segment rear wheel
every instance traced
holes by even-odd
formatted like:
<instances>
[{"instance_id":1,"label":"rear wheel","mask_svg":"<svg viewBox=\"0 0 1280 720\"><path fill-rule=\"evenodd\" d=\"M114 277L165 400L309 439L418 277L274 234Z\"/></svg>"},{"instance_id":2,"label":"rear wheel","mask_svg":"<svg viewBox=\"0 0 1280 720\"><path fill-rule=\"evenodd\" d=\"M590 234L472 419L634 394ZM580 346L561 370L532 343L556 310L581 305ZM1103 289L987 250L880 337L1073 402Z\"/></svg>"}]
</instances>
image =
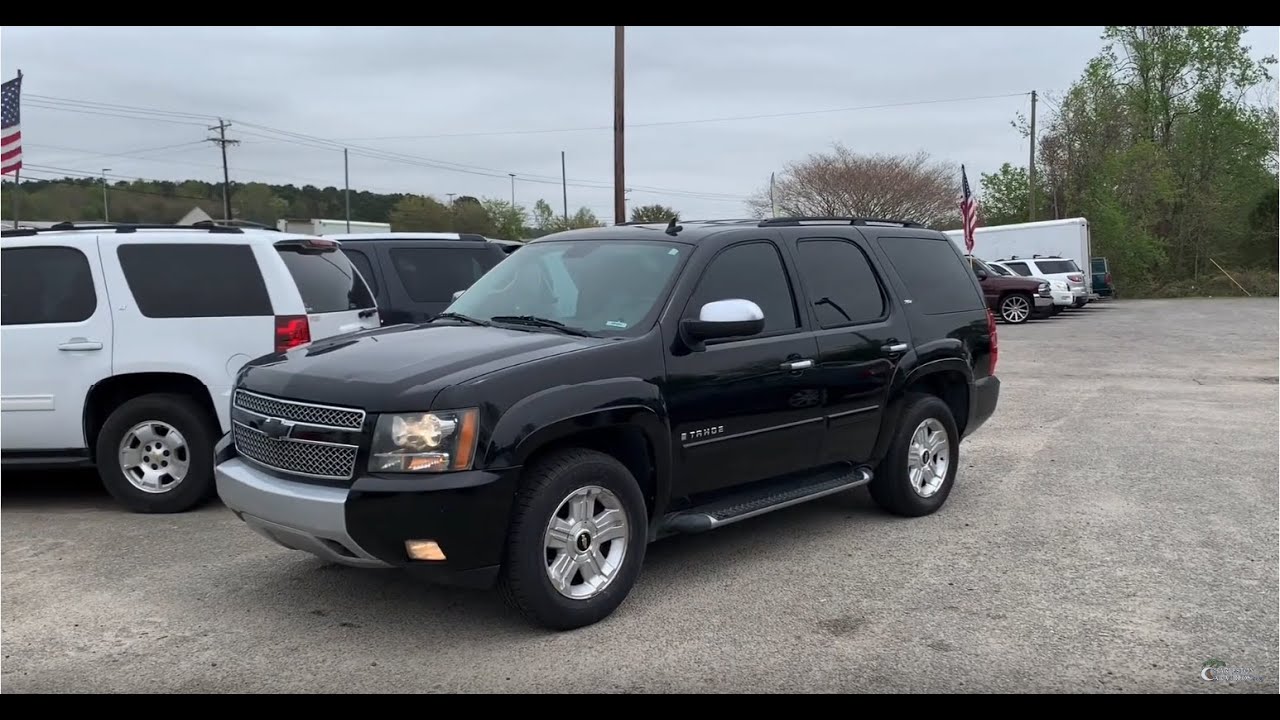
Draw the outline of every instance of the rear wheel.
<instances>
[{"instance_id":1,"label":"rear wheel","mask_svg":"<svg viewBox=\"0 0 1280 720\"><path fill-rule=\"evenodd\" d=\"M133 512L146 513L173 513L185 511L209 499L213 491L213 447L216 440L215 424L204 409L191 398L183 395L157 393L134 398L122 404L109 415L97 437L95 458L99 474L108 492L121 504Z\"/></svg>"},{"instance_id":2,"label":"rear wheel","mask_svg":"<svg viewBox=\"0 0 1280 720\"><path fill-rule=\"evenodd\" d=\"M897 515L912 517L927 515L937 511L945 502L951 490L958 467L959 435L955 420L947 404L935 395L912 393L907 396L896 432L888 452L868 487L872 498L882 508Z\"/></svg>"},{"instance_id":3,"label":"rear wheel","mask_svg":"<svg viewBox=\"0 0 1280 720\"><path fill-rule=\"evenodd\" d=\"M1013 324L1019 324L1027 322L1032 313L1032 302L1029 296L1022 294L1010 294L1001 299L1000 306L1000 314L1003 321Z\"/></svg>"},{"instance_id":4,"label":"rear wheel","mask_svg":"<svg viewBox=\"0 0 1280 720\"><path fill-rule=\"evenodd\" d=\"M648 535L646 506L638 485L627 468L612 456L592 450L568 449L545 457L526 473L516 503L500 585L505 600L531 622L554 630L567 630L595 623L610 615L627 597L641 569Z\"/></svg>"}]
</instances>

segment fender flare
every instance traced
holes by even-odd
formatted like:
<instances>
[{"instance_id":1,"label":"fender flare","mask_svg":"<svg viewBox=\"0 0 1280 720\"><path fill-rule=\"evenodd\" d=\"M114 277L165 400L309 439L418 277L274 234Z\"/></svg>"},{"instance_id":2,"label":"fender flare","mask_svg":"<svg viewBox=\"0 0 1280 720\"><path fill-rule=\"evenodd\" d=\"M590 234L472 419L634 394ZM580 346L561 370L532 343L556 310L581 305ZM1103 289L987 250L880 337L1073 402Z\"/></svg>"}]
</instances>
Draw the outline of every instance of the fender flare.
<instances>
[{"instance_id":1,"label":"fender flare","mask_svg":"<svg viewBox=\"0 0 1280 720\"><path fill-rule=\"evenodd\" d=\"M881 426L884 430L879 435L872 455L877 461L887 453L889 445L893 439L905 400L906 389L923 378L947 372L957 372L965 378L969 406L972 407L974 384L972 369L963 359L955 357L948 357L924 363L911 368L908 372L896 374L889 393L889 398L884 410Z\"/></svg>"}]
</instances>

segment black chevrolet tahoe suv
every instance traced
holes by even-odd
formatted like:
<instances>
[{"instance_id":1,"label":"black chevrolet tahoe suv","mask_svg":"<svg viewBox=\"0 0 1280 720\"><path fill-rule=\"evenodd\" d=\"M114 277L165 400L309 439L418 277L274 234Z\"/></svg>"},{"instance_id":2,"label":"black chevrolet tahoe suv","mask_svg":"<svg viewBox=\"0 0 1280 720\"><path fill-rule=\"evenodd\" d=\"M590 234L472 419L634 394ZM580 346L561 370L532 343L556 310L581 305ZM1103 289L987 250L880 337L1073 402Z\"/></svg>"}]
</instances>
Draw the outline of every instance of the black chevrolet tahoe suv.
<instances>
[{"instance_id":1,"label":"black chevrolet tahoe suv","mask_svg":"<svg viewBox=\"0 0 1280 720\"><path fill-rule=\"evenodd\" d=\"M771 511L865 485L880 507L905 517L938 511L951 492L959 464L959 442L993 415L998 398L996 326L973 273L948 237L913 223L846 218L790 219L630 225L568 231L533 240L487 273L436 318L331 338L251 362L237 376L232 402L233 429L218 445L215 480L222 500L252 529L281 545L355 567L402 568L441 582L498 587L529 620L553 629L577 628L605 618L626 598L640 572L648 543L666 535L707 531Z\"/></svg>"}]
</instances>

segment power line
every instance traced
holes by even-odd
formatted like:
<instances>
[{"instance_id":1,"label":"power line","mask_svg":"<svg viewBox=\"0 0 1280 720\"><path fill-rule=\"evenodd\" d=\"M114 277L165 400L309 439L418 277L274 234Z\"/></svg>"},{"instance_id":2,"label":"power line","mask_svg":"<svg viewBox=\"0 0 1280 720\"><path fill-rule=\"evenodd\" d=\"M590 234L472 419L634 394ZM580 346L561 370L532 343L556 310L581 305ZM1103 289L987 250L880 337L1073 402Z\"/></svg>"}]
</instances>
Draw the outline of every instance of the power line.
<instances>
[{"instance_id":1,"label":"power line","mask_svg":"<svg viewBox=\"0 0 1280 720\"><path fill-rule=\"evenodd\" d=\"M785 118L924 105L962 102L991 99L1000 99L1027 96L1028 92L901 102L871 105L764 114L732 116L626 124L627 129L655 127L664 127L699 124ZM612 130L614 126L593 126L589 127L474 132L421 135L384 136L344 138L337 138L338 141L370 141L455 138L562 133Z\"/></svg>"}]
</instances>

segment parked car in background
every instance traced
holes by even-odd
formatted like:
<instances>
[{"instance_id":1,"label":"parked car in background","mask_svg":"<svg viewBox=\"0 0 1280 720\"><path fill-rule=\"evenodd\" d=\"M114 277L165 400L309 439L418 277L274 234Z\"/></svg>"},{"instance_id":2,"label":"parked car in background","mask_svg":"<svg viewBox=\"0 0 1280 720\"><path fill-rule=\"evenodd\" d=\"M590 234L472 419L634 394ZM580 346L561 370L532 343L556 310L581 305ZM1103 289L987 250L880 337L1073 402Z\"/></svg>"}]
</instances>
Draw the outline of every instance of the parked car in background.
<instances>
[{"instance_id":1,"label":"parked car in background","mask_svg":"<svg viewBox=\"0 0 1280 720\"><path fill-rule=\"evenodd\" d=\"M1049 281L1053 305L1052 310L1055 315L1075 305L1075 296L1067 281L1038 277L1033 279ZM1006 277L1022 277L999 262L989 261L984 261L988 268Z\"/></svg>"},{"instance_id":2,"label":"parked car in background","mask_svg":"<svg viewBox=\"0 0 1280 720\"><path fill-rule=\"evenodd\" d=\"M1053 314L1054 304L1050 282L1046 281L1007 275L994 270L982 260L971 256L967 256L974 274L978 279L988 306L995 315L1007 323L1016 324L1024 323L1033 318L1047 317Z\"/></svg>"},{"instance_id":3,"label":"parked car in background","mask_svg":"<svg viewBox=\"0 0 1280 720\"><path fill-rule=\"evenodd\" d=\"M95 465L105 487L120 504L135 512L178 512L194 507L213 493L213 444L230 429L231 386L242 365L252 359L336 335L380 326L373 296L335 243L319 238L207 224L201 226L77 225L66 223L44 230L5 230L0 255L0 337L4 346L0 359L0 439L5 469Z\"/></svg>"},{"instance_id":4,"label":"parked car in background","mask_svg":"<svg viewBox=\"0 0 1280 720\"><path fill-rule=\"evenodd\" d=\"M1021 277L1038 278L1052 281L1059 280L1065 283L1073 295L1073 307L1084 307L1091 299L1085 275L1075 260L1056 256L1044 256L1022 257L1015 256L994 260Z\"/></svg>"},{"instance_id":5,"label":"parked car in background","mask_svg":"<svg viewBox=\"0 0 1280 720\"><path fill-rule=\"evenodd\" d=\"M507 600L531 621L557 630L581 627L608 617L632 591L650 542L668 534L704 532L864 485L884 510L905 517L927 516L943 507L962 465L961 444L997 409L997 326L960 252L940 233L906 222L780 219L602 227L557 233L532 241L478 281L443 315L426 325L388 327L261 359L242 370L235 391L235 431L218 446L218 494L241 520L270 541L335 562L367 568L402 568L444 582L501 587Z\"/></svg>"},{"instance_id":6,"label":"parked car in background","mask_svg":"<svg viewBox=\"0 0 1280 720\"><path fill-rule=\"evenodd\" d=\"M1109 268L1108 260L1104 257L1091 258L1092 289L1101 298L1116 298L1116 291Z\"/></svg>"},{"instance_id":7,"label":"parked car in background","mask_svg":"<svg viewBox=\"0 0 1280 720\"><path fill-rule=\"evenodd\" d=\"M329 235L325 237L341 243L343 251L367 281L376 299L383 325L424 322L445 309L452 301L455 293L465 289L508 256L506 246L477 234L393 232Z\"/></svg>"},{"instance_id":8,"label":"parked car in background","mask_svg":"<svg viewBox=\"0 0 1280 720\"><path fill-rule=\"evenodd\" d=\"M1073 273L1081 275L1078 281L1084 283L1086 299L1093 295L1088 287L1092 280L1080 268L1087 267L1092 257L1091 246L1091 232L1089 222L1083 217L1065 219L980 227L976 229L974 251L986 258L1003 259L1047 258L1071 260L1075 265ZM945 232L959 246L963 247L963 231L955 230ZM1021 275L1050 276L1060 273L1041 271Z\"/></svg>"}]
</instances>

